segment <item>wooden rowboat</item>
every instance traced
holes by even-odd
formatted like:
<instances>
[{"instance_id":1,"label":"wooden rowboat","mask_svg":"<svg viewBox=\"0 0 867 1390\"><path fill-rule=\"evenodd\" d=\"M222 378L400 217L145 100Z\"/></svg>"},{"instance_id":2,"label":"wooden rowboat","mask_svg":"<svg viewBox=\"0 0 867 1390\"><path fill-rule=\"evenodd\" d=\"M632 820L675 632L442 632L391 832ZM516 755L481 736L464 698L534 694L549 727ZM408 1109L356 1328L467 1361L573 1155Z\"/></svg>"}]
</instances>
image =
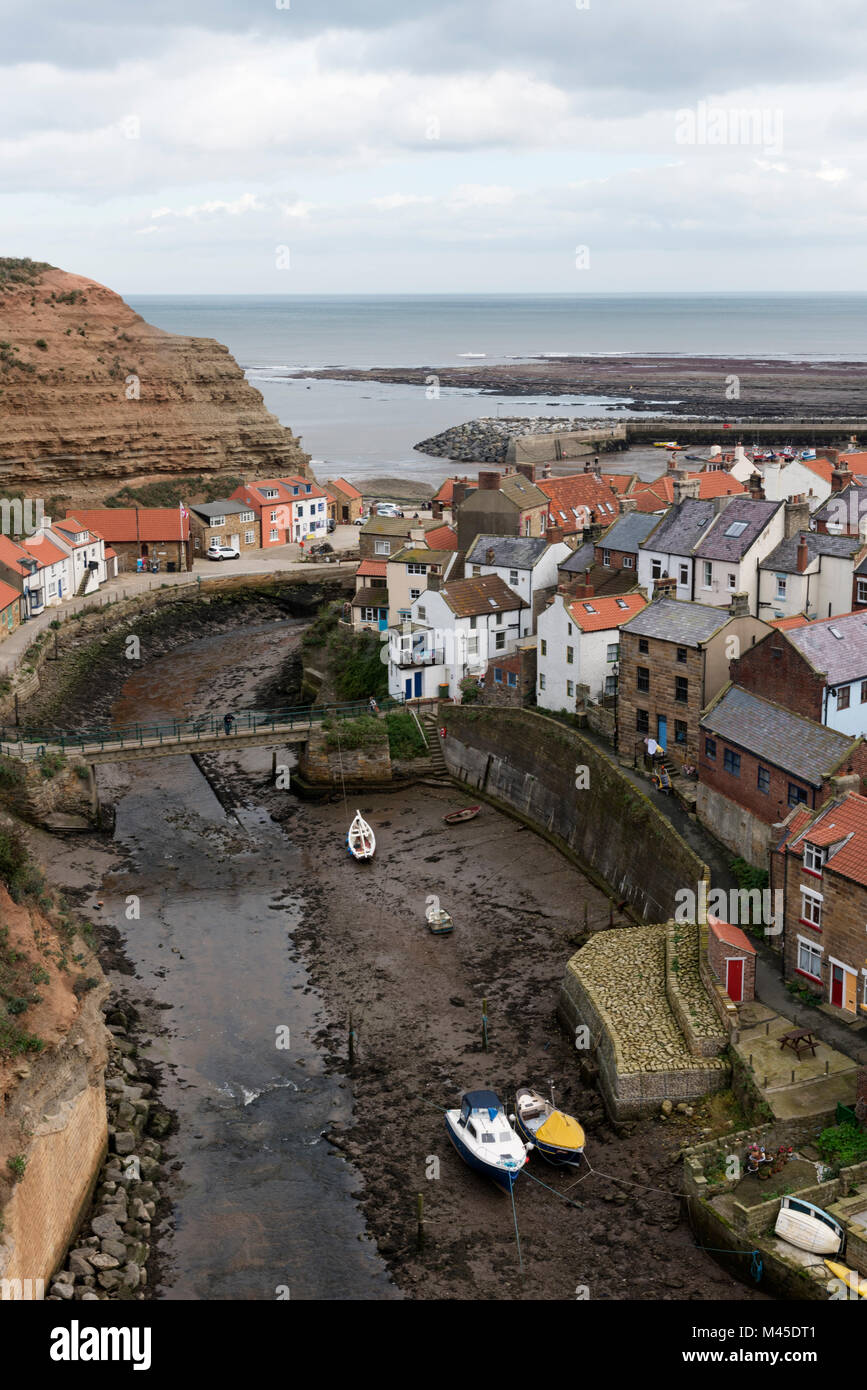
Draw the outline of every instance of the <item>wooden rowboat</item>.
<instances>
[{"instance_id":1,"label":"wooden rowboat","mask_svg":"<svg viewBox=\"0 0 867 1390\"><path fill-rule=\"evenodd\" d=\"M834 1255L842 1250L845 1240L845 1233L839 1222L822 1209L804 1200L790 1196L783 1196L775 1227L775 1234L784 1240L802 1250L823 1255Z\"/></svg>"},{"instance_id":2,"label":"wooden rowboat","mask_svg":"<svg viewBox=\"0 0 867 1390\"><path fill-rule=\"evenodd\" d=\"M357 810L356 816L352 822L347 837L347 848L357 861L369 860L373 858L375 851L375 837L372 829Z\"/></svg>"},{"instance_id":3,"label":"wooden rowboat","mask_svg":"<svg viewBox=\"0 0 867 1390\"><path fill-rule=\"evenodd\" d=\"M470 820L477 816L481 810L481 806L477 805L457 811L451 812L443 816L444 822L448 824L455 824Z\"/></svg>"}]
</instances>

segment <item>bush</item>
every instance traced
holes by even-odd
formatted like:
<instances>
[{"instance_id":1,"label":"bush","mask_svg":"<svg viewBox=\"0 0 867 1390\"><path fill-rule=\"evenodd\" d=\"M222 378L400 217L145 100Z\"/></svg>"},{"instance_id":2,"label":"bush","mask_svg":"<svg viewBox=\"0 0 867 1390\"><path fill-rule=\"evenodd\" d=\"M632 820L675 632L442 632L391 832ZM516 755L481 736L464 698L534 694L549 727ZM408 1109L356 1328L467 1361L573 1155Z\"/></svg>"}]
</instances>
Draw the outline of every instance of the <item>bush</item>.
<instances>
[{"instance_id":1,"label":"bush","mask_svg":"<svg viewBox=\"0 0 867 1390\"><path fill-rule=\"evenodd\" d=\"M429 750L411 713L404 711L395 711L388 714L385 719L388 735L390 754L393 759L408 760L427 756Z\"/></svg>"},{"instance_id":2,"label":"bush","mask_svg":"<svg viewBox=\"0 0 867 1390\"><path fill-rule=\"evenodd\" d=\"M30 861L23 838L16 829L0 830L0 880L6 887L14 902L21 903L27 898L36 899L44 892L45 884L43 874Z\"/></svg>"},{"instance_id":3,"label":"bush","mask_svg":"<svg viewBox=\"0 0 867 1390\"><path fill-rule=\"evenodd\" d=\"M460 681L459 686L461 693L461 704L471 704L478 701L481 693L477 681L471 677L466 677Z\"/></svg>"},{"instance_id":4,"label":"bush","mask_svg":"<svg viewBox=\"0 0 867 1390\"><path fill-rule=\"evenodd\" d=\"M48 345L45 339L41 338L35 341L35 346L39 349L43 351L47 351Z\"/></svg>"},{"instance_id":5,"label":"bush","mask_svg":"<svg viewBox=\"0 0 867 1390\"><path fill-rule=\"evenodd\" d=\"M823 1130L817 1141L817 1148L822 1158L834 1167L839 1169L867 1160L867 1131L861 1130L857 1124L846 1123Z\"/></svg>"},{"instance_id":6,"label":"bush","mask_svg":"<svg viewBox=\"0 0 867 1390\"><path fill-rule=\"evenodd\" d=\"M13 1181L18 1182L23 1178L27 1165L27 1159L25 1155L20 1154L7 1158L7 1167L12 1175Z\"/></svg>"},{"instance_id":7,"label":"bush","mask_svg":"<svg viewBox=\"0 0 867 1390\"><path fill-rule=\"evenodd\" d=\"M39 758L39 764L42 777L47 780L52 778L66 766L66 758L62 753L45 751Z\"/></svg>"},{"instance_id":8,"label":"bush","mask_svg":"<svg viewBox=\"0 0 867 1390\"><path fill-rule=\"evenodd\" d=\"M383 645L375 634L355 634L344 628L337 628L329 639L328 646L336 693L341 701L349 702L373 696L379 700L388 696L388 671L381 659Z\"/></svg>"},{"instance_id":9,"label":"bush","mask_svg":"<svg viewBox=\"0 0 867 1390\"><path fill-rule=\"evenodd\" d=\"M378 719L371 715L363 715L354 719L326 719L322 726L325 736L326 746L330 749L350 750L370 746L383 742L387 736L387 729Z\"/></svg>"}]
</instances>

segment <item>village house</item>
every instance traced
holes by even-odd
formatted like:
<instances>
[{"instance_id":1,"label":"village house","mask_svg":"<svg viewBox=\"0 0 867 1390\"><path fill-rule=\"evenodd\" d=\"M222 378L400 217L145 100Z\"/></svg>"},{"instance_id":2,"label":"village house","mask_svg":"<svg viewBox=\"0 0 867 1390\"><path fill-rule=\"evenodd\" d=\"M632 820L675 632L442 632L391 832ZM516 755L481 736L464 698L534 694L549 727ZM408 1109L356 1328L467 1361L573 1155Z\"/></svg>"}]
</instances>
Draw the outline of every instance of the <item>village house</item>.
<instances>
[{"instance_id":1,"label":"village house","mask_svg":"<svg viewBox=\"0 0 867 1390\"><path fill-rule=\"evenodd\" d=\"M731 657L747 649L768 632L768 626L748 613L746 596L734 595L728 611L709 605L687 602L661 595L620 627L618 750L621 755L636 760L646 737L651 735L665 751L676 751L680 760L697 765L701 713L728 680Z\"/></svg>"},{"instance_id":2,"label":"village house","mask_svg":"<svg viewBox=\"0 0 867 1390\"><path fill-rule=\"evenodd\" d=\"M386 568L389 613L399 622L410 619L412 603L430 588L439 588L451 575L458 560L457 552L450 550L438 551L419 543L409 544L388 557Z\"/></svg>"},{"instance_id":3,"label":"village house","mask_svg":"<svg viewBox=\"0 0 867 1390\"><path fill-rule=\"evenodd\" d=\"M328 510L325 491L316 484L300 476L290 475L284 478L259 480L239 486L232 494L232 499L245 503L247 507L253 510L259 522L261 546L267 548L289 543L324 539L328 533Z\"/></svg>"},{"instance_id":4,"label":"village house","mask_svg":"<svg viewBox=\"0 0 867 1390\"><path fill-rule=\"evenodd\" d=\"M742 929L708 913L707 921L708 931L707 960L709 967L733 1003L749 1002L755 999L756 949Z\"/></svg>"},{"instance_id":5,"label":"village house","mask_svg":"<svg viewBox=\"0 0 867 1390\"><path fill-rule=\"evenodd\" d=\"M841 734L731 682L710 703L700 720L698 816L717 838L750 863L764 868L772 836L772 827L783 822L791 809L802 804L811 809L820 807L832 790L832 778L854 772L860 776L867 773L867 749L861 739Z\"/></svg>"},{"instance_id":6,"label":"village house","mask_svg":"<svg viewBox=\"0 0 867 1390\"><path fill-rule=\"evenodd\" d=\"M545 537L503 537L495 535L481 535L476 537L465 558L464 573L467 578L487 574L496 574L527 603L535 620L547 601L555 591L558 583L558 565L571 554L571 549L557 530L549 530Z\"/></svg>"},{"instance_id":7,"label":"village house","mask_svg":"<svg viewBox=\"0 0 867 1390\"><path fill-rule=\"evenodd\" d=\"M819 533L838 536L853 536L867 538L867 485L854 480L831 495L825 504L813 512L812 524Z\"/></svg>"},{"instance_id":8,"label":"village house","mask_svg":"<svg viewBox=\"0 0 867 1390\"><path fill-rule=\"evenodd\" d=\"M643 541L639 541L638 558L638 583L652 599L658 580L673 581L675 586L674 598L688 602L694 598L694 577L693 550L718 515L717 504L686 495L683 486L677 489L675 502L662 516L655 519L655 525ZM670 592L670 585L667 581L663 587L666 592Z\"/></svg>"},{"instance_id":9,"label":"village house","mask_svg":"<svg viewBox=\"0 0 867 1390\"><path fill-rule=\"evenodd\" d=\"M638 587L637 570L629 567L618 568L613 564L606 566L597 562L597 545L595 540L589 538L579 545L558 567L558 591L572 595L585 587L592 588L594 593L601 596L630 592Z\"/></svg>"},{"instance_id":10,"label":"village house","mask_svg":"<svg viewBox=\"0 0 867 1390\"><path fill-rule=\"evenodd\" d=\"M204 555L212 543L237 549L240 553L260 548L261 541L259 517L254 509L244 502L232 498L217 500L213 502L189 504L190 528L194 555L198 557Z\"/></svg>"},{"instance_id":11,"label":"village house","mask_svg":"<svg viewBox=\"0 0 867 1390\"><path fill-rule=\"evenodd\" d=\"M492 657L479 684L481 688L480 700L483 704L504 707L520 708L535 704L538 640L535 634L523 638L519 638L514 653Z\"/></svg>"},{"instance_id":12,"label":"village house","mask_svg":"<svg viewBox=\"0 0 867 1390\"><path fill-rule=\"evenodd\" d=\"M363 509L363 500L362 493L352 484L342 477L327 481L327 488L334 501L334 519L337 525L353 524L361 516Z\"/></svg>"},{"instance_id":13,"label":"village house","mask_svg":"<svg viewBox=\"0 0 867 1390\"><path fill-rule=\"evenodd\" d=\"M785 979L806 986L845 1022L867 1018L867 951L865 947L865 922L867 918L867 798L855 791L843 792L826 803L818 813L799 811L792 818L786 834L770 857L771 887L782 891L784 906L783 950Z\"/></svg>"},{"instance_id":14,"label":"village house","mask_svg":"<svg viewBox=\"0 0 867 1390\"><path fill-rule=\"evenodd\" d=\"M377 559L386 560L409 543L426 544L427 533L439 526L438 522L408 518L396 518L373 515L359 531L359 551L361 559Z\"/></svg>"},{"instance_id":15,"label":"village house","mask_svg":"<svg viewBox=\"0 0 867 1390\"><path fill-rule=\"evenodd\" d=\"M483 471L478 474L478 487L467 493L457 507L458 549L465 555L478 534L491 534L506 536L543 536L548 526L548 497L523 471L505 475L494 471ZM529 472L533 471L530 466L522 465Z\"/></svg>"},{"instance_id":16,"label":"village house","mask_svg":"<svg viewBox=\"0 0 867 1390\"><path fill-rule=\"evenodd\" d=\"M541 479L537 485L548 496L548 512L547 525L558 529L565 535L582 534L592 526L606 527L616 519L620 512L620 500L610 484L596 473L588 472L560 478Z\"/></svg>"},{"instance_id":17,"label":"village house","mask_svg":"<svg viewBox=\"0 0 867 1390\"><path fill-rule=\"evenodd\" d=\"M628 571L633 583L638 583L638 560L640 547L660 522L656 514L630 510L625 512L601 535L594 542L594 563L606 570L617 570Z\"/></svg>"},{"instance_id":18,"label":"village house","mask_svg":"<svg viewBox=\"0 0 867 1390\"><path fill-rule=\"evenodd\" d=\"M757 566L784 537L786 521L784 504L756 500L748 496L723 496L710 503L688 498L669 511L641 545L639 553L639 577L641 585L652 595L653 587L660 578L673 577L677 584L677 596L715 606L727 606L733 593L747 593L750 612L756 613L758 601Z\"/></svg>"},{"instance_id":19,"label":"village house","mask_svg":"<svg viewBox=\"0 0 867 1390\"><path fill-rule=\"evenodd\" d=\"M108 570L110 561L106 560L104 539L86 526L77 517L68 515L65 520L56 522L42 521L50 540L69 557L69 593L64 596L83 595L95 592L109 575Z\"/></svg>"},{"instance_id":20,"label":"village house","mask_svg":"<svg viewBox=\"0 0 867 1390\"><path fill-rule=\"evenodd\" d=\"M23 593L12 585L0 580L0 642L17 628L22 618Z\"/></svg>"},{"instance_id":21,"label":"village house","mask_svg":"<svg viewBox=\"0 0 867 1390\"><path fill-rule=\"evenodd\" d=\"M0 535L0 576L23 597L21 620L33 617L48 607L57 606L72 595L72 569L69 555L50 539L47 531L43 530L19 543Z\"/></svg>"},{"instance_id":22,"label":"village house","mask_svg":"<svg viewBox=\"0 0 867 1390\"><path fill-rule=\"evenodd\" d=\"M638 512L649 514L661 512L683 498L684 493L679 484L685 481L690 482L690 488L686 495L702 501L745 493L745 486L727 472L710 469L690 472L679 468L676 462L670 461L666 473L651 481L637 481L628 495Z\"/></svg>"},{"instance_id":23,"label":"village house","mask_svg":"<svg viewBox=\"0 0 867 1390\"><path fill-rule=\"evenodd\" d=\"M573 598L558 592L539 617L537 624L537 705L543 709L574 712L583 689L591 699L598 702L616 693L619 667L619 628L647 605L644 596L638 593L621 596L599 597L594 594Z\"/></svg>"},{"instance_id":24,"label":"village house","mask_svg":"<svg viewBox=\"0 0 867 1390\"><path fill-rule=\"evenodd\" d=\"M853 605L853 587L856 563L867 556L867 545L856 536L824 534L812 531L804 531L781 542L759 565L759 616L781 618L803 613L809 620L851 612Z\"/></svg>"},{"instance_id":25,"label":"village house","mask_svg":"<svg viewBox=\"0 0 867 1390\"><path fill-rule=\"evenodd\" d=\"M86 528L104 539L105 545L116 553L119 571L135 571L141 561L144 569L156 564L163 571L186 571L192 569L192 551L189 513L185 507L170 508L124 508L80 509L67 513L67 519L74 518Z\"/></svg>"},{"instance_id":26,"label":"village house","mask_svg":"<svg viewBox=\"0 0 867 1390\"><path fill-rule=\"evenodd\" d=\"M386 560L365 559L360 562L355 575L356 590L352 600L344 606L344 621L350 623L355 632L374 631L383 632L387 630L389 616L387 570Z\"/></svg>"},{"instance_id":27,"label":"village house","mask_svg":"<svg viewBox=\"0 0 867 1390\"><path fill-rule=\"evenodd\" d=\"M462 679L484 676L489 660L515 652L519 638L529 635L529 607L495 574L457 581L427 591L412 603L410 618L389 628L389 694L396 699L430 698L439 695L460 701Z\"/></svg>"},{"instance_id":28,"label":"village house","mask_svg":"<svg viewBox=\"0 0 867 1390\"><path fill-rule=\"evenodd\" d=\"M793 711L852 737L867 733L867 615L857 612L813 622L783 631L776 629L731 663L731 678L744 688L764 695Z\"/></svg>"}]
</instances>

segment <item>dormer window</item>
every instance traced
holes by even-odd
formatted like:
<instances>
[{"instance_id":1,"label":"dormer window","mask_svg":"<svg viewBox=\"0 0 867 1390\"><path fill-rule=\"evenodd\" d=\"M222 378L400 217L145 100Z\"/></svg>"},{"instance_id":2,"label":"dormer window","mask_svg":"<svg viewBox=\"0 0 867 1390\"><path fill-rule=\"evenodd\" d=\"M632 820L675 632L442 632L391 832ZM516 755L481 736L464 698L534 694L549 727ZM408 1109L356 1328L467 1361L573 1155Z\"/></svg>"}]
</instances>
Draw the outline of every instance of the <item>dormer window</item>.
<instances>
[{"instance_id":1,"label":"dormer window","mask_svg":"<svg viewBox=\"0 0 867 1390\"><path fill-rule=\"evenodd\" d=\"M827 849L808 842L804 842L803 865L805 869L817 874L821 874L827 858Z\"/></svg>"}]
</instances>

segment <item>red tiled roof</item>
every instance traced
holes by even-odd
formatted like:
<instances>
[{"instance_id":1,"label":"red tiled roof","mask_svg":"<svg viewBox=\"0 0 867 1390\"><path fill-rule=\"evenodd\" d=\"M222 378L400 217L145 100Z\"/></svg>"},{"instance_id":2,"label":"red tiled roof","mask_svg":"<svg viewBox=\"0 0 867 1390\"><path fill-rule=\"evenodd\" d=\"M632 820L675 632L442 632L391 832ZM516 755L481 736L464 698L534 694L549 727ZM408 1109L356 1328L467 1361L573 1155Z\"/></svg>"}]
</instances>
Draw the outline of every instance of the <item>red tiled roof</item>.
<instances>
[{"instance_id":1,"label":"red tiled roof","mask_svg":"<svg viewBox=\"0 0 867 1390\"><path fill-rule=\"evenodd\" d=\"M857 793L851 793L842 799L831 802L804 828L788 842L787 848L793 853L802 853L805 842L827 848L844 840L842 847L832 854L827 862L827 868L863 886L867 886L867 798Z\"/></svg>"},{"instance_id":2,"label":"red tiled roof","mask_svg":"<svg viewBox=\"0 0 867 1390\"><path fill-rule=\"evenodd\" d=\"M63 561L67 558L65 552L56 545L52 543L47 534L43 532L39 536L24 541L22 548L28 555L37 560L40 569L48 567L56 563Z\"/></svg>"},{"instance_id":3,"label":"red tiled roof","mask_svg":"<svg viewBox=\"0 0 867 1390\"><path fill-rule=\"evenodd\" d=\"M464 483L469 489L468 478L447 478L432 499L445 505L450 505L453 500L454 486L456 482Z\"/></svg>"},{"instance_id":4,"label":"red tiled roof","mask_svg":"<svg viewBox=\"0 0 867 1390\"><path fill-rule=\"evenodd\" d=\"M73 517L87 529L96 532L107 541L115 544L136 541L150 542L188 540L190 535L189 516L183 518L179 508L114 508L108 509L87 509L67 514L67 518Z\"/></svg>"},{"instance_id":5,"label":"red tiled roof","mask_svg":"<svg viewBox=\"0 0 867 1390\"><path fill-rule=\"evenodd\" d=\"M736 926L723 921L708 913L708 926L710 931L720 942L742 950L752 955L756 955L756 949L742 930Z\"/></svg>"},{"instance_id":6,"label":"red tiled roof","mask_svg":"<svg viewBox=\"0 0 867 1390\"><path fill-rule=\"evenodd\" d=\"M814 459L802 459L796 460L809 470L813 472L823 479L826 483L830 484L833 466L830 460L821 455Z\"/></svg>"},{"instance_id":7,"label":"red tiled roof","mask_svg":"<svg viewBox=\"0 0 867 1390\"><path fill-rule=\"evenodd\" d=\"M387 562L384 560L364 559L360 563L356 571L356 576L367 577L386 577L387 573Z\"/></svg>"},{"instance_id":8,"label":"red tiled roof","mask_svg":"<svg viewBox=\"0 0 867 1390\"><path fill-rule=\"evenodd\" d=\"M686 477L691 479L699 478L699 499L703 500L726 495L741 494L747 492L742 484L724 470L707 471L687 473ZM642 505L642 498L649 494L661 503L671 505L674 501L673 473L667 473L654 480L647 482L638 482L632 494L638 502L638 510L645 511L658 509L652 505Z\"/></svg>"},{"instance_id":9,"label":"red tiled roof","mask_svg":"<svg viewBox=\"0 0 867 1390\"><path fill-rule=\"evenodd\" d=\"M356 487L342 477L331 480L331 486L338 488L344 495L354 499L361 500L363 495Z\"/></svg>"},{"instance_id":10,"label":"red tiled roof","mask_svg":"<svg viewBox=\"0 0 867 1390\"><path fill-rule=\"evenodd\" d=\"M629 495L638 482L638 478L636 474L630 475L606 473L603 472L601 475L604 482L608 484L618 495L622 496Z\"/></svg>"},{"instance_id":11,"label":"red tiled roof","mask_svg":"<svg viewBox=\"0 0 867 1390\"><path fill-rule=\"evenodd\" d=\"M568 603L568 611L582 631L587 632L616 628L633 617L646 606L647 601L641 593L630 593L617 596L581 598L572 600Z\"/></svg>"},{"instance_id":12,"label":"red tiled roof","mask_svg":"<svg viewBox=\"0 0 867 1390\"><path fill-rule=\"evenodd\" d=\"M25 573L20 567L20 561L28 557L20 546L5 535L0 534L0 561L16 569L16 572Z\"/></svg>"},{"instance_id":13,"label":"red tiled roof","mask_svg":"<svg viewBox=\"0 0 867 1390\"><path fill-rule=\"evenodd\" d=\"M425 532L425 542L428 547L434 550L457 550L458 546L457 533L449 525L444 525Z\"/></svg>"},{"instance_id":14,"label":"red tiled roof","mask_svg":"<svg viewBox=\"0 0 867 1390\"><path fill-rule=\"evenodd\" d=\"M793 616L772 620L768 620L770 626L782 631L786 631L796 629L810 624L810 620L803 614L798 614Z\"/></svg>"},{"instance_id":15,"label":"red tiled roof","mask_svg":"<svg viewBox=\"0 0 867 1390\"><path fill-rule=\"evenodd\" d=\"M12 603L20 600L21 594L11 586L3 581L0 581L0 612L5 611Z\"/></svg>"},{"instance_id":16,"label":"red tiled roof","mask_svg":"<svg viewBox=\"0 0 867 1390\"><path fill-rule=\"evenodd\" d=\"M577 474L561 478L540 480L536 485L549 499L548 525L569 530L583 529L584 524L590 520L589 513L593 511L598 522L612 522L621 514L617 494L609 484L592 474ZM581 518L575 516L576 509Z\"/></svg>"},{"instance_id":17,"label":"red tiled roof","mask_svg":"<svg viewBox=\"0 0 867 1390\"><path fill-rule=\"evenodd\" d=\"M116 558L117 553L110 547L105 547L104 554L107 559L112 558Z\"/></svg>"}]
</instances>

